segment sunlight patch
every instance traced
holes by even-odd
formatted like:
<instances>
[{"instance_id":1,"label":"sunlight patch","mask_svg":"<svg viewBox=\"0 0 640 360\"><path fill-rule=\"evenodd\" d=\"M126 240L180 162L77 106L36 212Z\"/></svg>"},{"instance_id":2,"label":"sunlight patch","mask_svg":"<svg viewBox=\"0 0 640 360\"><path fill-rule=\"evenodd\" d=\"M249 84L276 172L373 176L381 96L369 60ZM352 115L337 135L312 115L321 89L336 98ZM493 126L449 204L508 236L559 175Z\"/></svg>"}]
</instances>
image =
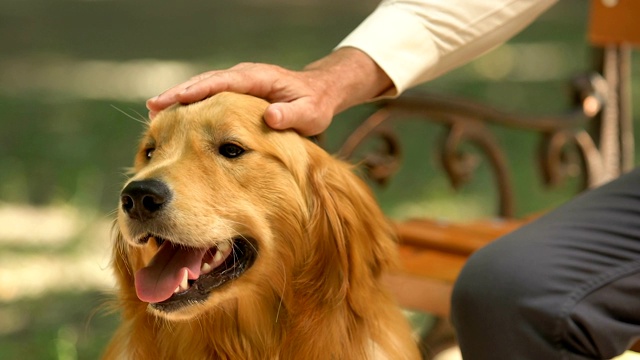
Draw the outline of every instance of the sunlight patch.
<instances>
[{"instance_id":1,"label":"sunlight patch","mask_svg":"<svg viewBox=\"0 0 640 360\"><path fill-rule=\"evenodd\" d=\"M184 81L204 70L205 66L196 63L176 60L138 59L124 61L98 60L84 60L52 55L35 56L0 59L0 91L16 95L24 95L21 93L45 91L53 93L57 96L69 96L84 99L96 99L126 101L141 101L156 95L168 88Z\"/></svg>"},{"instance_id":2,"label":"sunlight patch","mask_svg":"<svg viewBox=\"0 0 640 360\"><path fill-rule=\"evenodd\" d=\"M70 207L63 206L53 207L36 207L25 205L0 204L0 245L7 244L24 246L29 245L59 244L75 236L79 231L81 224L77 210Z\"/></svg>"},{"instance_id":3,"label":"sunlight patch","mask_svg":"<svg viewBox=\"0 0 640 360\"><path fill-rule=\"evenodd\" d=\"M39 207L15 204L0 204L0 244L4 249L0 254L0 301L14 301L21 298L36 297L49 292L77 292L91 290L106 290L113 289L114 283L110 268L111 226L112 220L105 216L81 210L68 205Z\"/></svg>"},{"instance_id":4,"label":"sunlight patch","mask_svg":"<svg viewBox=\"0 0 640 360\"><path fill-rule=\"evenodd\" d=\"M487 209L486 205L487 199L478 197L460 195L453 199L449 198L429 199L417 201L409 201L398 204L390 211L390 217L396 219L408 219L425 217L442 220L458 220L456 221L475 219L487 213Z\"/></svg>"}]
</instances>

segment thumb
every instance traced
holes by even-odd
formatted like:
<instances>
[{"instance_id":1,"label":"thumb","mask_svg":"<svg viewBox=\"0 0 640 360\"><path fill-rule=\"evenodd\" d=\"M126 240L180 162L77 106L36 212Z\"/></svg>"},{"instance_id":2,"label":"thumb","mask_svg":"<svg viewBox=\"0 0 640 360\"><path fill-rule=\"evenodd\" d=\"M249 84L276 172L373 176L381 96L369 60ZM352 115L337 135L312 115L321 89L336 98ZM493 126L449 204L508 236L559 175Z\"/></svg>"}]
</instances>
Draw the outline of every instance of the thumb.
<instances>
[{"instance_id":1,"label":"thumb","mask_svg":"<svg viewBox=\"0 0 640 360\"><path fill-rule=\"evenodd\" d=\"M269 127L278 130L292 129L304 136L310 136L319 134L325 130L329 125L331 121L331 115L325 115L300 101L285 103L274 103L268 106L263 116L266 123Z\"/></svg>"},{"instance_id":2,"label":"thumb","mask_svg":"<svg viewBox=\"0 0 640 360\"><path fill-rule=\"evenodd\" d=\"M283 120L283 116L282 109L284 106L286 109L286 104L279 103L275 103L269 105L266 109L263 117L266 124L273 129L280 130L288 129L289 127L286 121Z\"/></svg>"}]
</instances>

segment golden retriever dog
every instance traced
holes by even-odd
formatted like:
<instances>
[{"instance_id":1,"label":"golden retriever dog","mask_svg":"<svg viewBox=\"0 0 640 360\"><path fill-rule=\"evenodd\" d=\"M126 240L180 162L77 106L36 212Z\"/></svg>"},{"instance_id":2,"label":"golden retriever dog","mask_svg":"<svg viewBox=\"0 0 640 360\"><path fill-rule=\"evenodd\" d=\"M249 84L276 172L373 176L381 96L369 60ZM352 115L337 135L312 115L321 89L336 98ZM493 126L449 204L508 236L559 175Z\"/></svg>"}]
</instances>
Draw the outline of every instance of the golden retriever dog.
<instances>
[{"instance_id":1,"label":"golden retriever dog","mask_svg":"<svg viewBox=\"0 0 640 360\"><path fill-rule=\"evenodd\" d=\"M234 360L301 359L419 359L419 353L407 321L381 283L380 274L394 263L397 254L393 228L383 215L365 184L352 171L351 166L332 157L313 143L292 131L269 130L262 118L267 102L245 95L222 93L195 104L174 106L162 112L149 124L136 156L133 174L121 192L113 254L113 264L118 285L117 305L123 319L105 352L104 359L229 359Z\"/></svg>"}]
</instances>

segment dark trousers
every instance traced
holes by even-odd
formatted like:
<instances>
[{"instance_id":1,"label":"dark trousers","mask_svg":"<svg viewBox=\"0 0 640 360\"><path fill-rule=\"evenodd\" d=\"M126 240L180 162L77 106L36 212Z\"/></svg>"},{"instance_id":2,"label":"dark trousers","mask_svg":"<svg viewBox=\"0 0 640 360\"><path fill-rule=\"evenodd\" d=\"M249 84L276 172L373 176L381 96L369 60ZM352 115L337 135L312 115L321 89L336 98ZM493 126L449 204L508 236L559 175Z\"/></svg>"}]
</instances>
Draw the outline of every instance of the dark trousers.
<instances>
[{"instance_id":1,"label":"dark trousers","mask_svg":"<svg viewBox=\"0 0 640 360\"><path fill-rule=\"evenodd\" d=\"M474 254L463 270L455 286L452 301L452 321L455 326L464 360L490 359L495 360L609 359L621 353L640 337L640 168L635 171L597 189L587 192L530 224L498 240Z\"/></svg>"}]
</instances>

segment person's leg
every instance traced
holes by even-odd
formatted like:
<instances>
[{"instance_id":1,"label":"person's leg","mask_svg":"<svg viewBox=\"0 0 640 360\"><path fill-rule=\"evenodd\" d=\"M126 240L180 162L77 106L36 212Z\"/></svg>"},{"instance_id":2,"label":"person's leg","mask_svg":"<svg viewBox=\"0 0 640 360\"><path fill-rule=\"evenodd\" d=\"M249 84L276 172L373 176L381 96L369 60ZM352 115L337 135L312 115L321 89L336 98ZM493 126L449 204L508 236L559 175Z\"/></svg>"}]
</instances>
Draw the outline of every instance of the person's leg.
<instances>
[{"instance_id":1,"label":"person's leg","mask_svg":"<svg viewBox=\"0 0 640 360\"><path fill-rule=\"evenodd\" d=\"M526 226L498 240L474 254L464 268L455 286L452 299L452 318L464 360L489 359L493 360L542 359L608 359L621 353L636 339L640 338L640 169L635 171L608 184L584 194Z\"/></svg>"}]
</instances>

